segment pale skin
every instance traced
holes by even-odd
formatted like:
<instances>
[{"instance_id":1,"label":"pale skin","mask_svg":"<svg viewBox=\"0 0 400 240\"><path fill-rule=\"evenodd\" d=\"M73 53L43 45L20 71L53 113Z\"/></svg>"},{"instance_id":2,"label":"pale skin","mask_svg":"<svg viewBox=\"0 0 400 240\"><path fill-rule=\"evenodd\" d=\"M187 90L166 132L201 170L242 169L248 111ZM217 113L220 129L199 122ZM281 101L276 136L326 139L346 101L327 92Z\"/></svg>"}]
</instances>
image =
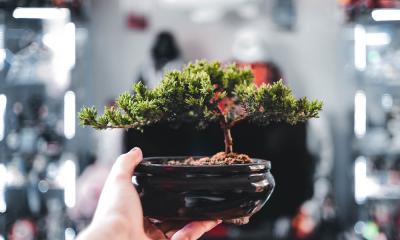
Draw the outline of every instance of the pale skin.
<instances>
[{"instance_id":1,"label":"pale skin","mask_svg":"<svg viewBox=\"0 0 400 240\"><path fill-rule=\"evenodd\" d=\"M142 161L142 151L138 148L133 148L132 150L118 157L111 170L108 176L100 197L96 211L91 224L78 236L77 240L103 240L109 239L130 240L134 239L141 240L157 239L186 240L192 240L200 238L202 235L213 228L221 222L220 220L210 221L194 221L186 224L175 222L164 222L160 224L153 224L147 219L143 217L142 207L139 196L132 183L132 175L136 166Z\"/></svg>"}]
</instances>

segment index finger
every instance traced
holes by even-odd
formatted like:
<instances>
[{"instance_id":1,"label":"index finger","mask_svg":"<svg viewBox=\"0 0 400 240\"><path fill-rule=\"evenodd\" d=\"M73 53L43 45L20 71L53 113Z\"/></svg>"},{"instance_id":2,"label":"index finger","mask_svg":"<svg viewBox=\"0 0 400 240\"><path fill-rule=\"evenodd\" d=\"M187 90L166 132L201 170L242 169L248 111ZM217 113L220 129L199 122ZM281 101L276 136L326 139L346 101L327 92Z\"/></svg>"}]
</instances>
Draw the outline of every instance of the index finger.
<instances>
[{"instance_id":1,"label":"index finger","mask_svg":"<svg viewBox=\"0 0 400 240\"><path fill-rule=\"evenodd\" d=\"M212 221L195 221L188 224L174 234L171 238L171 240L194 240L199 238L205 233L209 231L216 226L222 222L221 220L214 220Z\"/></svg>"}]
</instances>

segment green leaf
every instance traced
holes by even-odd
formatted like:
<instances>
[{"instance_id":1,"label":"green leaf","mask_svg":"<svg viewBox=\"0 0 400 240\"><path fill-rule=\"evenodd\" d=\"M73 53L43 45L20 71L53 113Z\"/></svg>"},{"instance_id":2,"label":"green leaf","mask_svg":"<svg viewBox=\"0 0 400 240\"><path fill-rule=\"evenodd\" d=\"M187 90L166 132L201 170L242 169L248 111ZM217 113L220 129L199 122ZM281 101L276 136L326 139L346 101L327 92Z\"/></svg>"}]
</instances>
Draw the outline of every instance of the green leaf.
<instances>
[{"instance_id":1,"label":"green leaf","mask_svg":"<svg viewBox=\"0 0 400 240\"><path fill-rule=\"evenodd\" d=\"M79 114L80 124L92 126L97 129L112 128L130 128L141 130L146 126L161 122L169 122L177 126L183 123L190 123L201 130L213 122L223 121L225 126L231 127L243 120L248 120L256 124L265 125L271 122L286 122L295 124L317 116L322 107L322 101L311 101L306 98L296 99L289 88L282 81L269 85L264 85L257 87L254 83L254 78L250 69L243 69L234 64L224 66L221 62L216 61L210 62L201 60L185 65L181 71L174 70L166 73L161 82L155 89L149 89L140 82L133 85L133 93L124 92L116 100L115 106L105 108L103 115L99 116L95 107L83 107Z\"/></svg>"}]
</instances>

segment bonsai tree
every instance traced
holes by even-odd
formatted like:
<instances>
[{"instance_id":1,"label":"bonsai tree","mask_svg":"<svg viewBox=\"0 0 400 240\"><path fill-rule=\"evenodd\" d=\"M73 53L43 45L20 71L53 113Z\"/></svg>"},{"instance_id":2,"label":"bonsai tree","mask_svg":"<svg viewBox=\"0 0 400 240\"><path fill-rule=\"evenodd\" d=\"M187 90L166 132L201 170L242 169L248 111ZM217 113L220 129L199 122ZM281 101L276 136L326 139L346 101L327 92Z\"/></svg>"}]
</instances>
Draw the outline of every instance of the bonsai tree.
<instances>
[{"instance_id":1,"label":"bonsai tree","mask_svg":"<svg viewBox=\"0 0 400 240\"><path fill-rule=\"evenodd\" d=\"M233 142L230 129L241 122L246 121L260 125L266 125L272 122L285 122L293 124L317 117L322 105L321 101L309 101L306 97L298 99L293 96L290 89L281 81L268 85L264 84L258 87L254 84L252 71L248 69L242 69L233 64L224 66L219 61L209 62L203 60L185 65L182 71L173 71L166 73L158 87L150 89L139 82L133 85L133 93L125 92L116 99L115 106L105 107L103 115L98 116L97 110L93 107L83 107L79 115L81 124L94 127L95 129L118 128L143 130L143 127L162 122L168 122L178 126L183 123L190 123L203 130L211 123L218 122L224 134L226 155L233 153Z\"/></svg>"}]
</instances>

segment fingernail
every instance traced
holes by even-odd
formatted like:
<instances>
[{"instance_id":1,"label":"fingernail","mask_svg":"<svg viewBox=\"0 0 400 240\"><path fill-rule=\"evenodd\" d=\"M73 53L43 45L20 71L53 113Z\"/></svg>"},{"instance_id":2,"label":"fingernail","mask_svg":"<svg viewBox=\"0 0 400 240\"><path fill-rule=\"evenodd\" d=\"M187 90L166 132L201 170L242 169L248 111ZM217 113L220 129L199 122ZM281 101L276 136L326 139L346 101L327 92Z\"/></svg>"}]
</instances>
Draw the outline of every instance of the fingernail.
<instances>
[{"instance_id":1,"label":"fingernail","mask_svg":"<svg viewBox=\"0 0 400 240\"><path fill-rule=\"evenodd\" d=\"M222 223L222 220L218 220L216 221L217 223L218 224Z\"/></svg>"},{"instance_id":2,"label":"fingernail","mask_svg":"<svg viewBox=\"0 0 400 240\"><path fill-rule=\"evenodd\" d=\"M137 147L135 147L131 149L130 152L133 152L138 150L140 148Z\"/></svg>"}]
</instances>

